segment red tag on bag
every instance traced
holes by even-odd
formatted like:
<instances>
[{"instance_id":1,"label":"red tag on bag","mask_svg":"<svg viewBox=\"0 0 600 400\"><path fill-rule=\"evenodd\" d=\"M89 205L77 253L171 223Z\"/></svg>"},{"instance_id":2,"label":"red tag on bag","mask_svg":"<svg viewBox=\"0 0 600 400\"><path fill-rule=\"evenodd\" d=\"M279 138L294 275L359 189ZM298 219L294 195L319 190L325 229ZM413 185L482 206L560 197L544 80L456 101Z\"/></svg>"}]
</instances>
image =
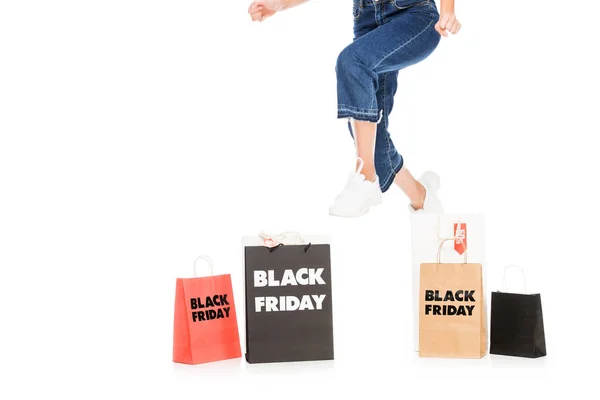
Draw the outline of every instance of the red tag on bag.
<instances>
[{"instance_id":1,"label":"red tag on bag","mask_svg":"<svg viewBox=\"0 0 600 400\"><path fill-rule=\"evenodd\" d=\"M467 248L467 228L466 223L454 223L454 248L458 254L463 255Z\"/></svg>"}]
</instances>

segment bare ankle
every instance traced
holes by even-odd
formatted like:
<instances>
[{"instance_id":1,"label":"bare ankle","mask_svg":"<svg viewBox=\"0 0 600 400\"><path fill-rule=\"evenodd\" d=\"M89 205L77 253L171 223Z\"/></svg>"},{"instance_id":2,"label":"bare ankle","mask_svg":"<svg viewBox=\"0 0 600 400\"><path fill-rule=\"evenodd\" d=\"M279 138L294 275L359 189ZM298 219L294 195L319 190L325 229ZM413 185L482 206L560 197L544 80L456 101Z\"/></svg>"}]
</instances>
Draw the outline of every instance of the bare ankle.
<instances>
[{"instance_id":1,"label":"bare ankle","mask_svg":"<svg viewBox=\"0 0 600 400\"><path fill-rule=\"evenodd\" d=\"M359 158L357 162L356 169L357 172L363 175L364 175L366 180L374 182L376 179L376 172L373 161L368 161L370 160L365 161L361 158Z\"/></svg>"},{"instance_id":2,"label":"bare ankle","mask_svg":"<svg viewBox=\"0 0 600 400\"><path fill-rule=\"evenodd\" d=\"M361 173L364 175L366 180L373 182L375 182L376 178L376 174L375 169L369 170L363 169L363 171Z\"/></svg>"},{"instance_id":3,"label":"bare ankle","mask_svg":"<svg viewBox=\"0 0 600 400\"><path fill-rule=\"evenodd\" d=\"M361 171L360 170L360 174L364 175L366 180L373 182L376 180L376 171L374 167L369 165L365 164Z\"/></svg>"}]
</instances>

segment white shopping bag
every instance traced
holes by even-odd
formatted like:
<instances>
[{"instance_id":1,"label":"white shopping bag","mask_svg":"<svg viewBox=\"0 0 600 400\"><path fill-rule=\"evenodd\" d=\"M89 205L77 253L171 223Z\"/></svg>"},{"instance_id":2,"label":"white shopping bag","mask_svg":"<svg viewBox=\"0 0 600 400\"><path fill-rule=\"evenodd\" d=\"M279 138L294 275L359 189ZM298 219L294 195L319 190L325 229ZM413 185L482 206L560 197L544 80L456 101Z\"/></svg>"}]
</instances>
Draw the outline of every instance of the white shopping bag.
<instances>
[{"instance_id":1,"label":"white shopping bag","mask_svg":"<svg viewBox=\"0 0 600 400\"><path fill-rule=\"evenodd\" d=\"M485 274L485 259L484 214L441 214L413 213L411 217L411 243L413 290L413 326L415 351L419 351L419 312L420 264L425 263L435 263L440 243L445 239L454 238L454 245L442 245L441 258L447 263L461 263L464 259L464 251L468 251L468 259L470 263L481 263L482 267L484 292L486 283Z\"/></svg>"}]
</instances>

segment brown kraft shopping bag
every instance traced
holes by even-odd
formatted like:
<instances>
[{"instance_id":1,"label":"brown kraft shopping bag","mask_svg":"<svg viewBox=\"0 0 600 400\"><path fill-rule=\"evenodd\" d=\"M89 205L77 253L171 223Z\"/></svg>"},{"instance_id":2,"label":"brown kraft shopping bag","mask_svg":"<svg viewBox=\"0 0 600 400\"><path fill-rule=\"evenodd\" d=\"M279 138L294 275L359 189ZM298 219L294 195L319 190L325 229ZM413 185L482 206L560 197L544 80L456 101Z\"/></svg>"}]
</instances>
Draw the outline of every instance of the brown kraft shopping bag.
<instances>
[{"instance_id":1,"label":"brown kraft shopping bag","mask_svg":"<svg viewBox=\"0 0 600 400\"><path fill-rule=\"evenodd\" d=\"M442 246L447 239L440 243L437 256L437 263L423 263L420 267L420 284L419 303L420 307L419 328L419 357L456 358L481 358L487 353L487 340L484 297L482 274L482 264L474 263L467 263L467 251L464 252L464 263L440 263L440 255Z\"/></svg>"}]
</instances>

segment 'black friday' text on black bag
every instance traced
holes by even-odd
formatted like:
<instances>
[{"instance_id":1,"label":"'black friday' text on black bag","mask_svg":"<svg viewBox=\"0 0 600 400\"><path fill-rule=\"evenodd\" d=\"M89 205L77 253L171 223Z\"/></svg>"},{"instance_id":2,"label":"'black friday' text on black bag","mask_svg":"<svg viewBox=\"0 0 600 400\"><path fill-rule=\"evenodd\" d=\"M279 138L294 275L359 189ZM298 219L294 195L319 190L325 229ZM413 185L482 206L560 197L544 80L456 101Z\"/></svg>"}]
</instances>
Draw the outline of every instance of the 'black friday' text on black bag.
<instances>
[{"instance_id":1,"label":"'black friday' text on black bag","mask_svg":"<svg viewBox=\"0 0 600 400\"><path fill-rule=\"evenodd\" d=\"M246 325L246 358L249 363L283 362L333 359L333 339L330 246L326 244L314 244L310 245L287 245L272 249L262 246L245 246L245 303Z\"/></svg>"}]
</instances>

